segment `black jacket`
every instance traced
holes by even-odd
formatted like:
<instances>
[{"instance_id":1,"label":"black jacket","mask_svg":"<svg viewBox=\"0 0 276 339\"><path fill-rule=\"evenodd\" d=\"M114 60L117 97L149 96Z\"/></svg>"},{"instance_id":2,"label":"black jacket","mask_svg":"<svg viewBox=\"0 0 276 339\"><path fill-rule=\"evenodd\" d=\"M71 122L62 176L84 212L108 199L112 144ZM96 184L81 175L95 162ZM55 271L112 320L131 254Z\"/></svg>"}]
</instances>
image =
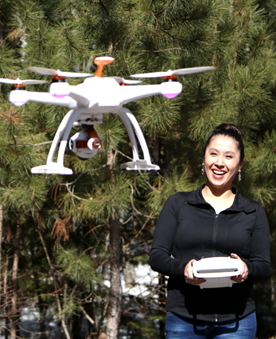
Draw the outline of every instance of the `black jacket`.
<instances>
[{"instance_id":1,"label":"black jacket","mask_svg":"<svg viewBox=\"0 0 276 339\"><path fill-rule=\"evenodd\" d=\"M217 215L212 206L205 201L200 189L190 192L181 192L171 195L162 210L156 226L150 256L150 264L153 270L169 276L167 291L167 310L181 316L209 321L226 321L245 316L255 310L255 306L251 297L252 283L256 280L268 279L271 274L270 251L270 238L268 222L264 209L258 202L245 198L237 191L233 189L236 194L233 205ZM235 283L232 287L204 289L185 283L184 274L184 269L187 263L192 259L198 260L204 257L225 256L230 256L231 253L236 253L247 264L249 272L248 278L242 283Z\"/></svg>"}]
</instances>

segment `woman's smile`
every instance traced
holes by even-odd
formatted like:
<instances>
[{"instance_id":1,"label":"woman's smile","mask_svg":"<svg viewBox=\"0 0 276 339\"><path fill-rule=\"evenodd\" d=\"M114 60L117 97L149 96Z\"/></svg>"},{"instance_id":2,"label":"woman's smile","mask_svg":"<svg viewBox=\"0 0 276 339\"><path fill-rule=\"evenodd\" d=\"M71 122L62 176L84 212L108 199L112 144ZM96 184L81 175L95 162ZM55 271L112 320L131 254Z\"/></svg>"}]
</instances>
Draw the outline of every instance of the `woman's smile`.
<instances>
[{"instance_id":1,"label":"woman's smile","mask_svg":"<svg viewBox=\"0 0 276 339\"><path fill-rule=\"evenodd\" d=\"M226 174L226 172L224 171L219 171L214 169L212 170L214 174L214 177L218 179L223 178L224 174Z\"/></svg>"}]
</instances>

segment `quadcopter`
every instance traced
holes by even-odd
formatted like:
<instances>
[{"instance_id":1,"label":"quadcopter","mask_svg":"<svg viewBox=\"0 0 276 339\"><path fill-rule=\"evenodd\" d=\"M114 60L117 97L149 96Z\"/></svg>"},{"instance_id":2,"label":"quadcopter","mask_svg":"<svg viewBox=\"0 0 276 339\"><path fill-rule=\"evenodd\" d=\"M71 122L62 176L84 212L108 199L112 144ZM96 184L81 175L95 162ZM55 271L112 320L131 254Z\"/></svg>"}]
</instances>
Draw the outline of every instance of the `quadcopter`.
<instances>
[{"instance_id":1,"label":"quadcopter","mask_svg":"<svg viewBox=\"0 0 276 339\"><path fill-rule=\"evenodd\" d=\"M187 68L162 72L145 73L130 75L138 80L129 80L119 77L102 77L104 67L115 60L111 57L98 57L93 61L97 67L95 74L67 72L41 67L29 67L28 70L51 78L48 92L38 92L26 90L26 85L33 84L43 84L47 82L43 80L0 79L0 83L11 84L12 88L8 95L9 101L16 106L21 106L30 101L67 107L69 111L63 118L56 132L48 154L46 164L31 168L31 174L52 174L69 175L74 174L72 170L64 166L64 156L67 147L82 160L87 160L95 156L102 147L102 141L96 132L95 125L103 124L103 115L109 113L119 115L127 131L132 146L132 160L120 165L121 169L130 170L139 170L156 171L160 169L158 165L152 164L148 147L141 128L132 112L123 105L132 101L151 96L160 94L169 99L173 99L182 92L182 84L177 81L177 75L191 74L214 70L212 66ZM164 82L157 84L142 85L140 79L162 77ZM77 85L71 85L67 82L66 78L85 78L83 82ZM80 126L80 131L70 137L71 130L74 126ZM139 145L144 157L139 157ZM54 160L57 151L57 156Z\"/></svg>"}]
</instances>

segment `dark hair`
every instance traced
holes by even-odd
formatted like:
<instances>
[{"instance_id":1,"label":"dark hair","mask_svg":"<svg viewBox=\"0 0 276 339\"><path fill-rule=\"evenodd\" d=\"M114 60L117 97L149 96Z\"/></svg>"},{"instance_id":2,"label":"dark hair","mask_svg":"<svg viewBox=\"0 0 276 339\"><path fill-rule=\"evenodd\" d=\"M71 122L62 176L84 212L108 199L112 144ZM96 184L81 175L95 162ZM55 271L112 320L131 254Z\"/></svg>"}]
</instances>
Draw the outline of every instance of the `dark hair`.
<instances>
[{"instance_id":1,"label":"dark hair","mask_svg":"<svg viewBox=\"0 0 276 339\"><path fill-rule=\"evenodd\" d=\"M244 157L244 144L242 140L242 133L240 129L236 126L232 124L223 123L215 128L207 140L204 147L203 152L203 158L204 158L207 146L208 146L212 138L217 135L221 135L230 137L237 141L238 145L238 149L240 150L240 163L243 161Z\"/></svg>"}]
</instances>

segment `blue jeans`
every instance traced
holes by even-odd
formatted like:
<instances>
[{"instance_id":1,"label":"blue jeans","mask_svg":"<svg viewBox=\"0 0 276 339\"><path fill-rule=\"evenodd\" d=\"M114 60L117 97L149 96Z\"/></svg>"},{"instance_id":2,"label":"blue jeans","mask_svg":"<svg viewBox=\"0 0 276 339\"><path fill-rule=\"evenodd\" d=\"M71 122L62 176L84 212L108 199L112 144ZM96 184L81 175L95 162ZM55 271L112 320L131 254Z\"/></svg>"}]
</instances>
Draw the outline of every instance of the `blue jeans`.
<instances>
[{"instance_id":1,"label":"blue jeans","mask_svg":"<svg viewBox=\"0 0 276 339\"><path fill-rule=\"evenodd\" d=\"M212 323L205 323L205 325L203 321L189 321L191 320L185 321L185 319L177 316L168 311L166 321L166 339L212 339L216 338L221 339L255 339L256 331L256 316L255 311L242 319L220 324Z\"/></svg>"}]
</instances>

